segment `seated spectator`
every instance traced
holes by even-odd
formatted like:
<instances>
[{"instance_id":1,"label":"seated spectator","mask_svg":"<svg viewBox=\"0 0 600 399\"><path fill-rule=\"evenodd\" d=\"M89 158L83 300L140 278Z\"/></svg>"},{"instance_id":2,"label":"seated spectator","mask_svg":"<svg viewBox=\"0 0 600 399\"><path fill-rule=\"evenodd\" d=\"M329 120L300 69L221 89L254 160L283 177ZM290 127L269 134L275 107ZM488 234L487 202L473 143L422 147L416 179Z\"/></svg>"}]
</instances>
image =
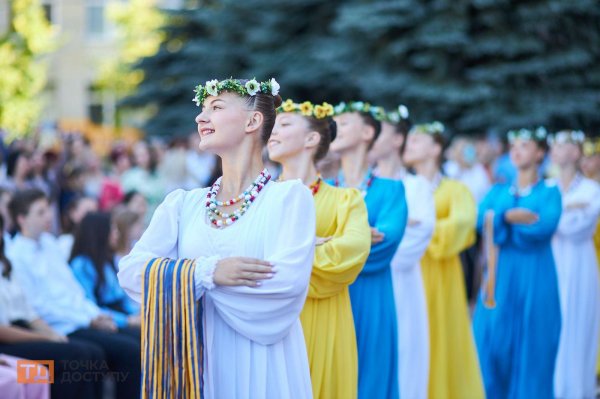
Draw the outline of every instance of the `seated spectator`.
<instances>
[{"instance_id":1,"label":"seated spectator","mask_svg":"<svg viewBox=\"0 0 600 399\"><path fill-rule=\"evenodd\" d=\"M110 213L98 212L87 213L76 230L75 239L69 262L77 279L85 291L86 297L95 303L107 314L111 315L116 324L120 328L132 327L139 328L140 324L140 306L129 298L119 284L117 277L117 271L114 261L113 249L116 245L118 234L116 226L111 224Z\"/></svg>"},{"instance_id":2,"label":"seated spectator","mask_svg":"<svg viewBox=\"0 0 600 399\"><path fill-rule=\"evenodd\" d=\"M4 221L3 226L2 233L4 240L4 245L7 247L12 239L12 233L14 232L12 228L12 224L9 213L8 205L12 198L12 193L7 189L0 188L0 215Z\"/></svg>"},{"instance_id":3,"label":"seated spectator","mask_svg":"<svg viewBox=\"0 0 600 399\"><path fill-rule=\"evenodd\" d=\"M117 399L140 397L140 336L128 331L120 332L111 315L104 312L92 301L88 299L64 258L56 239L47 232L52 217L47 199L43 192L34 189L16 193L9 206L12 217L16 224L19 232L13 239L8 256L13 265L16 277L37 314L55 330L71 339L82 340L96 344L104 350L109 370L122 377L123 381L117 381Z\"/></svg>"},{"instance_id":4,"label":"seated spectator","mask_svg":"<svg viewBox=\"0 0 600 399\"><path fill-rule=\"evenodd\" d=\"M134 190L142 194L146 198L148 208L145 217L148 223L154 210L163 200L166 194L166 188L164 179L160 172L159 167L160 157L156 150L158 146L152 146L147 143L142 141L136 143L133 147L133 158L135 166L124 173L121 177L122 186L125 192Z\"/></svg>"},{"instance_id":5,"label":"seated spectator","mask_svg":"<svg viewBox=\"0 0 600 399\"><path fill-rule=\"evenodd\" d=\"M7 178L2 184L3 187L13 192L24 189L33 188L34 186L31 180L32 166L30 153L23 149L13 148L8 154L6 161L6 166Z\"/></svg>"},{"instance_id":6,"label":"seated spectator","mask_svg":"<svg viewBox=\"0 0 600 399\"><path fill-rule=\"evenodd\" d=\"M100 204L100 209L104 211L109 211L122 202L124 197L124 193L120 181L121 177L131 166L131 160L126 148L122 145L117 144L112 149L109 157L111 168L110 172L105 178L102 184L99 200Z\"/></svg>"},{"instance_id":7,"label":"seated spectator","mask_svg":"<svg viewBox=\"0 0 600 399\"><path fill-rule=\"evenodd\" d=\"M90 212L94 212L98 210L98 205L95 199L81 195L75 195L67 205L63 213L62 222L62 233L58 238L58 242L65 259L67 262L70 256L74 240L74 232L77 227L86 214Z\"/></svg>"},{"instance_id":8,"label":"seated spectator","mask_svg":"<svg viewBox=\"0 0 600 399\"><path fill-rule=\"evenodd\" d=\"M133 190L126 193L123 201L123 205L128 209L140 215L143 219L145 224L148 208L148 203L145 197L137 191Z\"/></svg>"},{"instance_id":9,"label":"seated spectator","mask_svg":"<svg viewBox=\"0 0 600 399\"><path fill-rule=\"evenodd\" d=\"M144 229L143 217L141 215L126 208L119 208L114 211L113 221L118 233L114 249L115 257L114 264L118 265L119 260L130 252L136 242L140 239Z\"/></svg>"},{"instance_id":10,"label":"seated spectator","mask_svg":"<svg viewBox=\"0 0 600 399\"><path fill-rule=\"evenodd\" d=\"M105 361L103 350L95 344L74 340L70 342L67 337L55 331L42 320L38 316L32 308L18 282L13 276L11 263L5 255L4 242L0 236L0 353L8 354L33 360L54 360L55 383L51 386L52 397L63 398L102 398L102 386L101 379L90 381L67 381L65 373L69 371L77 371L71 364L80 364L84 367L91 362ZM0 381L0 391L7 397L11 397L4 388ZM5 223L0 215L0 229ZM5 368L0 374L7 373Z\"/></svg>"}]
</instances>

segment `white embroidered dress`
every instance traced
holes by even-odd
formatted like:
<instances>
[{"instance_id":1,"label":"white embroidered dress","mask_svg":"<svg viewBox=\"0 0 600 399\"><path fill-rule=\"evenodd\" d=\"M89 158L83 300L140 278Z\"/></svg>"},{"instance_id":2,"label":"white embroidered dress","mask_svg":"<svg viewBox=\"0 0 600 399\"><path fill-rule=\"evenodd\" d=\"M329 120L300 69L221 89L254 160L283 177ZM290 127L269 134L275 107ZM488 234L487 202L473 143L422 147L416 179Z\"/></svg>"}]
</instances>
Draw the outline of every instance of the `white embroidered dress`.
<instances>
[{"instance_id":1,"label":"white embroidered dress","mask_svg":"<svg viewBox=\"0 0 600 399\"><path fill-rule=\"evenodd\" d=\"M230 226L217 230L209 225L205 208L206 188L189 191L178 190L168 195L156 211L148 228L131 253L120 261L119 279L122 286L138 302L141 292L141 273L146 262L155 257L197 259L196 280L196 295L205 295L205 342L204 395L209 399L312 398L312 392L304 338L299 318L306 297L312 266L315 242L315 210L311 192L298 180L282 182L269 182L243 216ZM237 256L257 258L275 263L276 275L257 288L241 287L212 287L211 272L218 259Z\"/></svg>"},{"instance_id":2,"label":"white embroidered dress","mask_svg":"<svg viewBox=\"0 0 600 399\"><path fill-rule=\"evenodd\" d=\"M555 398L594 398L596 386L596 364L600 326L600 292L597 259L594 247L593 238L600 213L600 185L594 181L578 175L567 190L562 192L563 211L558 228L552 242L553 253L555 258L559 288L562 320L562 326L554 376Z\"/></svg>"}]
</instances>

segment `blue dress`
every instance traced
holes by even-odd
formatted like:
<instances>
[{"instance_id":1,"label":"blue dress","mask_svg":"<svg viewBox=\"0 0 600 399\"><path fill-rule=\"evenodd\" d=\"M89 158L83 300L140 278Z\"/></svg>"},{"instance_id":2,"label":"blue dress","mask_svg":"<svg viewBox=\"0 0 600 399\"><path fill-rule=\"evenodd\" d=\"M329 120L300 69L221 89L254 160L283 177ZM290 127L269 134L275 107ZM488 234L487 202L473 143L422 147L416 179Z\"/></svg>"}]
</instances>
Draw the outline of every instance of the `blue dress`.
<instances>
[{"instance_id":1,"label":"blue dress","mask_svg":"<svg viewBox=\"0 0 600 399\"><path fill-rule=\"evenodd\" d=\"M494 210L494 240L499 249L495 292L496 308L485 308L482 294L478 300L473 321L475 335L487 399L524 398L553 398L553 375L559 340L561 321L557 275L551 247L551 239L557 227L562 209L560 192L557 187L540 181L527 191L517 194L515 189L508 184L495 185L480 205L478 220L478 230L483 231L484 214L488 210ZM513 208L526 208L539 215L539 221L530 225L507 224L504 220L505 211Z\"/></svg>"},{"instance_id":2,"label":"blue dress","mask_svg":"<svg viewBox=\"0 0 600 399\"><path fill-rule=\"evenodd\" d=\"M128 315L137 315L140 311L139 305L129 298L119 284L116 271L111 265L106 264L104 268L104 282L103 286L99 288L97 296L95 290L96 282L98 278L96 270L92 261L89 257L80 255L74 258L70 264L73 272L76 278L85 291L86 297L99 306L104 312L109 314L119 328L123 328L127 327Z\"/></svg>"},{"instance_id":3,"label":"blue dress","mask_svg":"<svg viewBox=\"0 0 600 399\"><path fill-rule=\"evenodd\" d=\"M358 398L365 399L376 398L395 399L399 398L398 374L396 314L390 265L404 233L407 222L407 207L403 182L382 178L374 177L365 197L368 214L369 225L378 229L385 236L383 241L372 246L366 264L354 283L349 287L351 303L356 331L359 367L358 378Z\"/></svg>"}]
</instances>

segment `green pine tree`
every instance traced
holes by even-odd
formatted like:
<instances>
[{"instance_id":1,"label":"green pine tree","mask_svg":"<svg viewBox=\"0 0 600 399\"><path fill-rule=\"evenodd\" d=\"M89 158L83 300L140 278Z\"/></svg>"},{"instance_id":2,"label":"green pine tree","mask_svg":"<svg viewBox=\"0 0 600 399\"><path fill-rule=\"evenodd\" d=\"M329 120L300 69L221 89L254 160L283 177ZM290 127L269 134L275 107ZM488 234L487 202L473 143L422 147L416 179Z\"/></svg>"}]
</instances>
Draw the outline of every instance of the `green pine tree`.
<instances>
[{"instance_id":1,"label":"green pine tree","mask_svg":"<svg viewBox=\"0 0 600 399\"><path fill-rule=\"evenodd\" d=\"M137 93L126 101L127 106L146 106L153 113L146 126L147 133L165 135L186 134L194 129L193 117L197 111L191 100L194 86L212 78L240 77L277 78L282 86L282 96L302 100L333 102L359 99L390 107L403 103L409 107L413 119L420 121L441 120L456 133L480 133L492 130L502 133L512 127L529 127L542 124L551 129L573 127L593 131L600 128L600 38L600 8L594 0L420 0L371 1L357 0L321 2L316 0L246 1L201 1L198 7L170 13L170 23L164 30L166 39L156 55L143 60L140 65L146 75Z\"/></svg>"}]
</instances>

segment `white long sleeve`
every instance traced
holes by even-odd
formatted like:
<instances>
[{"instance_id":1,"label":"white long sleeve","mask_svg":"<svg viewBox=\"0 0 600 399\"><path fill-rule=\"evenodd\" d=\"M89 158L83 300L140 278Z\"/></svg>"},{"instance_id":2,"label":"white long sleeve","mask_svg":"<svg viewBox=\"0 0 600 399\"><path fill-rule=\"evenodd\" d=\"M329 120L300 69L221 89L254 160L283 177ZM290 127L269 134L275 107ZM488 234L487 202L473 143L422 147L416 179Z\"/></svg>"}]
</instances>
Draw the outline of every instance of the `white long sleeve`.
<instances>
[{"instance_id":1,"label":"white long sleeve","mask_svg":"<svg viewBox=\"0 0 600 399\"><path fill-rule=\"evenodd\" d=\"M161 257L174 259L178 258L177 245L178 241L180 208L186 194L185 190L176 190L168 195L155 211L148 227L130 253L121 259L119 263L118 279L120 284L130 297L136 301L141 303L142 281L142 273L145 266L150 259Z\"/></svg>"},{"instance_id":2,"label":"white long sleeve","mask_svg":"<svg viewBox=\"0 0 600 399\"><path fill-rule=\"evenodd\" d=\"M405 271L418 266L420 260L427 247L435 226L435 209L432 189L430 183L420 176L416 176L408 175L404 181L406 192L406 196L408 207L408 215L409 223L406 228L405 233L397 251L392 261L392 268Z\"/></svg>"},{"instance_id":3,"label":"white long sleeve","mask_svg":"<svg viewBox=\"0 0 600 399\"><path fill-rule=\"evenodd\" d=\"M264 243L264 259L273 263L277 271L273 279L265 281L260 288L238 287L218 287L207 294L213 302L219 314L234 330L251 340L266 345L274 344L287 335L289 330L297 321L304 304L309 282L315 245L315 213L314 204L310 191L299 182L290 182L291 186L269 211L269 224L267 222Z\"/></svg>"},{"instance_id":4,"label":"white long sleeve","mask_svg":"<svg viewBox=\"0 0 600 399\"><path fill-rule=\"evenodd\" d=\"M594 233L600 213L600 185L594 181L587 179L583 179L576 188L574 192L568 192L563 195L563 212L555 236L578 241L591 239ZM571 208L570 206L575 204L580 205L584 205L583 207Z\"/></svg>"}]
</instances>

